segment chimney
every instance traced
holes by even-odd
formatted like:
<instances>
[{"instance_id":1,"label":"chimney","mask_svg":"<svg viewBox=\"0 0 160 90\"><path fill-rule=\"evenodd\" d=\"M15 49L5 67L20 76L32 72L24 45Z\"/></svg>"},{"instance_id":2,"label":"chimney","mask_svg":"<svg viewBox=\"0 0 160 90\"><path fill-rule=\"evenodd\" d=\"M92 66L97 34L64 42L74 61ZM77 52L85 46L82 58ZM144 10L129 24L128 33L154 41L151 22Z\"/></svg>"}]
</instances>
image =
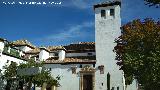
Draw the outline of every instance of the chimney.
<instances>
[{"instance_id":1,"label":"chimney","mask_svg":"<svg viewBox=\"0 0 160 90\"><path fill-rule=\"evenodd\" d=\"M59 60L62 60L62 62L65 58L65 51L64 50L60 50L59 53Z\"/></svg>"},{"instance_id":2,"label":"chimney","mask_svg":"<svg viewBox=\"0 0 160 90\"><path fill-rule=\"evenodd\" d=\"M1 56L4 49L5 43L4 45L5 39L0 38L0 54Z\"/></svg>"},{"instance_id":3,"label":"chimney","mask_svg":"<svg viewBox=\"0 0 160 90\"><path fill-rule=\"evenodd\" d=\"M43 61L49 58L49 51L44 47L40 47L39 60L42 61Z\"/></svg>"}]
</instances>

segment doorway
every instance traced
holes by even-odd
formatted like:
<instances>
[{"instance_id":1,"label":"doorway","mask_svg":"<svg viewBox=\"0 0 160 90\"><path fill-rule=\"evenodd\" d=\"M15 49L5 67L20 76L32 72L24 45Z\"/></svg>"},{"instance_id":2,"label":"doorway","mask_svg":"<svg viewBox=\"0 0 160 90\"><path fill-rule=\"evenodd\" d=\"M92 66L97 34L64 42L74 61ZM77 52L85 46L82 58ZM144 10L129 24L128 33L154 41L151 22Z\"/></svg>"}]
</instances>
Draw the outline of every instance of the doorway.
<instances>
[{"instance_id":1,"label":"doorway","mask_svg":"<svg viewBox=\"0 0 160 90\"><path fill-rule=\"evenodd\" d=\"M84 66L79 72L80 72L80 90L95 90L95 72L96 70L92 67L91 67L88 65Z\"/></svg>"},{"instance_id":2,"label":"doorway","mask_svg":"<svg viewBox=\"0 0 160 90\"><path fill-rule=\"evenodd\" d=\"M83 75L83 90L93 90L93 83L92 76L94 75Z\"/></svg>"}]
</instances>

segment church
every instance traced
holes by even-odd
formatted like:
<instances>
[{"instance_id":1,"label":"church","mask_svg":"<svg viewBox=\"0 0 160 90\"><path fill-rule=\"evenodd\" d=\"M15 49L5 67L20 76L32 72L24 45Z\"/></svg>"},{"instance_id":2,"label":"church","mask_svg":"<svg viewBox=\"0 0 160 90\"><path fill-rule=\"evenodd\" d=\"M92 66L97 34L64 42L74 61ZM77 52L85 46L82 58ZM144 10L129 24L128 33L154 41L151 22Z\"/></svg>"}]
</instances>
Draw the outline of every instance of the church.
<instances>
[{"instance_id":1,"label":"church","mask_svg":"<svg viewBox=\"0 0 160 90\"><path fill-rule=\"evenodd\" d=\"M94 5L95 19L95 42L85 42L73 43L68 45L62 46L37 47L31 44L29 41L25 40L19 40L11 42L11 46L7 46L5 45L9 42L6 40L1 38L0 41L0 68L1 70L3 65L4 66L7 61L11 61L19 63L23 62L27 62L26 59L31 59L37 61L45 61L45 63L44 67L48 68L51 72L52 76L55 77L59 75L61 78L60 82L60 86L54 88L54 90L138 90L138 89L135 82L134 81L132 85L128 86L125 85L125 79L123 75L123 71L119 70L119 66L116 63L115 57L116 55L113 51L115 45L114 41L121 33L120 26L121 28L121 18L120 14L121 8L121 2L119 1L113 1L111 2L106 2Z\"/></svg>"}]
</instances>

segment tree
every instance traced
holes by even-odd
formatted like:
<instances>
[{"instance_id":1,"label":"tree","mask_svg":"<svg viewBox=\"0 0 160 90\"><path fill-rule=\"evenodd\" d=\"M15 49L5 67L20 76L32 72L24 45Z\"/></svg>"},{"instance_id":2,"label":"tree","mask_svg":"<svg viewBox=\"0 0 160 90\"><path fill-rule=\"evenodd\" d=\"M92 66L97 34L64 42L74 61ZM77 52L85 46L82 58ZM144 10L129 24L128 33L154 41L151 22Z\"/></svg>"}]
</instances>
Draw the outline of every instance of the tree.
<instances>
[{"instance_id":1,"label":"tree","mask_svg":"<svg viewBox=\"0 0 160 90\"><path fill-rule=\"evenodd\" d=\"M28 83L29 85L28 84L28 89L31 88L31 84L33 83L37 85L38 86L42 86L44 82L51 86L58 86L59 84L60 77L58 76L55 78L52 77L50 71L44 68L43 66L44 64L43 62L39 62L39 63L32 60L28 60L28 62L26 63L22 63L18 66L15 62L11 62L11 64L9 66L7 65L4 66L5 72L4 70L4 75L3 75L5 79L6 79L8 84L7 85L7 90L9 90L11 86L12 82L13 84L14 79L17 79L22 82L21 85L22 85L21 88L22 90L23 86L23 83ZM17 69L31 68L32 67L43 67L41 72L42 73L38 73L35 75L17 75Z\"/></svg>"},{"instance_id":2,"label":"tree","mask_svg":"<svg viewBox=\"0 0 160 90\"><path fill-rule=\"evenodd\" d=\"M117 44L114 49L114 50L116 53L117 66L118 64L123 71L124 71L126 82L127 85L131 84L133 79L137 79L138 83L142 85L143 85L145 90L159 90L160 86L160 21L157 21L157 22L152 19L146 19L143 21L139 20L133 20L132 22L128 23L120 28L122 29L122 33L115 41Z\"/></svg>"},{"instance_id":3,"label":"tree","mask_svg":"<svg viewBox=\"0 0 160 90\"><path fill-rule=\"evenodd\" d=\"M7 81L6 90L11 90L9 89L13 86L10 85L13 85L13 81L14 82L16 77L17 63L11 61L10 65L8 66L7 64L10 62L6 62L8 63L3 67L5 69L4 73L3 78Z\"/></svg>"},{"instance_id":4,"label":"tree","mask_svg":"<svg viewBox=\"0 0 160 90\"><path fill-rule=\"evenodd\" d=\"M144 0L147 5L152 6L156 6L157 8L160 7L160 0Z\"/></svg>"}]
</instances>

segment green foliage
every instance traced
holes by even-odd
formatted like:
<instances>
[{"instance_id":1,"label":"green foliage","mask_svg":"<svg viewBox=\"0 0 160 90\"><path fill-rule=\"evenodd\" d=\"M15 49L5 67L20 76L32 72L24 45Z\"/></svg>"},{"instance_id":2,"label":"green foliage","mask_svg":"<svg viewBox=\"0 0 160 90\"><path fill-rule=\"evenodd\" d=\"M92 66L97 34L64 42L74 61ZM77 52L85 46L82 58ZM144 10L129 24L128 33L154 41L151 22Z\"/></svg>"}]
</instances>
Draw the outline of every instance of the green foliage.
<instances>
[{"instance_id":1,"label":"green foliage","mask_svg":"<svg viewBox=\"0 0 160 90\"><path fill-rule=\"evenodd\" d=\"M3 52L3 53L7 53L8 55L8 48L9 47L5 46Z\"/></svg>"},{"instance_id":2,"label":"green foliage","mask_svg":"<svg viewBox=\"0 0 160 90\"><path fill-rule=\"evenodd\" d=\"M115 41L117 44L117 45L114 49L117 55L116 56L117 63L121 68L124 71L126 80L126 84L131 84L133 79L134 78L138 80L138 82L144 86L145 90L153 90L159 90L160 86L160 22L157 22L151 19L146 19L143 21L139 20L135 20L127 24L122 27L122 33L124 33L115 40Z\"/></svg>"},{"instance_id":3,"label":"green foliage","mask_svg":"<svg viewBox=\"0 0 160 90\"><path fill-rule=\"evenodd\" d=\"M21 64L17 67L21 69L24 68L37 67L42 67L44 63L45 62L35 62L34 60L30 59L30 61L29 59L27 63L19 63Z\"/></svg>"},{"instance_id":4,"label":"green foliage","mask_svg":"<svg viewBox=\"0 0 160 90\"><path fill-rule=\"evenodd\" d=\"M3 68L5 69L4 74L5 79L9 80L16 77L17 63L13 62L10 62L12 63L8 66L9 65L5 65ZM8 62L6 63L8 64Z\"/></svg>"},{"instance_id":5,"label":"green foliage","mask_svg":"<svg viewBox=\"0 0 160 90\"><path fill-rule=\"evenodd\" d=\"M30 60L26 63L22 63L18 66L15 62L11 62L11 64L9 66L7 65L4 66L5 71L3 76L9 81L12 81L14 77L15 78L18 78L20 80L25 80L25 83L33 83L38 85L39 86L43 86L41 85L45 82L50 85L52 86L53 85L58 86L59 84L58 80L60 80L60 77L59 76L55 77L57 78L55 79L51 76L50 71L45 69L43 66L44 64L44 62L39 62L39 63L32 60ZM43 67L42 72L35 75L30 75L18 76L17 73L17 69L29 68L33 67Z\"/></svg>"},{"instance_id":6,"label":"green foliage","mask_svg":"<svg viewBox=\"0 0 160 90\"><path fill-rule=\"evenodd\" d=\"M9 53L8 51L9 47L7 46L9 45L5 45L3 52L4 53L15 57L20 58L20 54L19 53L16 49L12 48L11 48Z\"/></svg>"},{"instance_id":7,"label":"green foliage","mask_svg":"<svg viewBox=\"0 0 160 90\"><path fill-rule=\"evenodd\" d=\"M33 77L32 81L38 85L39 86L41 86L45 81L48 85L52 86L53 85L58 86L59 84L57 77L55 80L53 77L52 77L49 71L42 70L42 72L41 73L36 75L36 76ZM59 76L58 75L58 77L59 77Z\"/></svg>"},{"instance_id":8,"label":"green foliage","mask_svg":"<svg viewBox=\"0 0 160 90\"><path fill-rule=\"evenodd\" d=\"M160 7L160 0L144 0L147 5L152 6L156 6L157 8Z\"/></svg>"},{"instance_id":9,"label":"green foliage","mask_svg":"<svg viewBox=\"0 0 160 90\"><path fill-rule=\"evenodd\" d=\"M32 60L29 60L28 63L24 64L26 63L22 63L17 67L22 69L23 68L38 67L43 67L41 72L42 73L39 73L35 75L31 76L26 76L28 75L24 76L20 76L21 78L26 79L27 82L32 82L38 85L39 86L40 86L45 82L48 84L55 85L55 86L59 85L57 77L55 80L52 76L51 77L50 71L45 69L43 66L44 64L44 62L36 62Z\"/></svg>"},{"instance_id":10,"label":"green foliage","mask_svg":"<svg viewBox=\"0 0 160 90\"><path fill-rule=\"evenodd\" d=\"M20 56L18 51L12 48L11 47L10 52L11 55L19 58Z\"/></svg>"}]
</instances>

